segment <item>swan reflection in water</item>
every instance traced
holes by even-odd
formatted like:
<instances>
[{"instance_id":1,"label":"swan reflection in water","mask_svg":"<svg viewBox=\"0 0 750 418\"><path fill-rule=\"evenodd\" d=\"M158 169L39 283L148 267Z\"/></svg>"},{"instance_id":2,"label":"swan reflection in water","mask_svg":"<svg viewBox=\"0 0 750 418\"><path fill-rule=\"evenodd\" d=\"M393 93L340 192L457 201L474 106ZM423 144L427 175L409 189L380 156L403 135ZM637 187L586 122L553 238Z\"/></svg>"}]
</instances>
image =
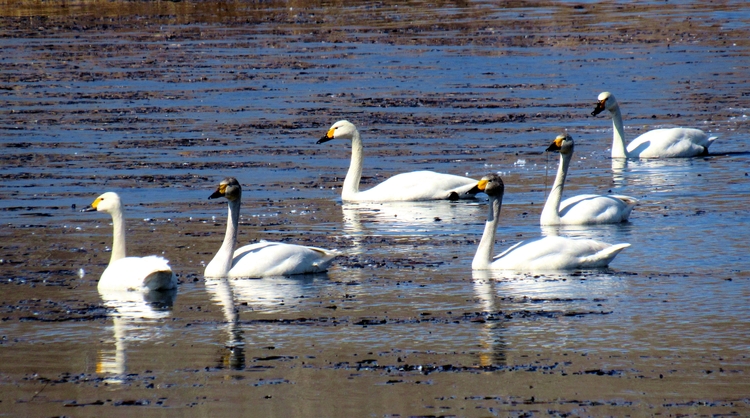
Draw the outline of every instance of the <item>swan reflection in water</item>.
<instances>
[{"instance_id":1,"label":"swan reflection in water","mask_svg":"<svg viewBox=\"0 0 750 418\"><path fill-rule=\"evenodd\" d=\"M453 202L447 201L413 202L359 203L342 203L342 213L344 234L353 240L353 247L347 252L357 255L365 254L367 247L363 242L363 238L377 236L418 236L425 237L435 234L455 233L456 226L474 222L477 213L484 212L482 200Z\"/></svg>"},{"instance_id":2,"label":"swan reflection in water","mask_svg":"<svg viewBox=\"0 0 750 418\"><path fill-rule=\"evenodd\" d=\"M228 278L218 278L216 279L206 279L205 284L207 292L210 294L212 301L221 306L226 323L227 340L224 344L226 348L221 357L220 363L221 367L227 367L233 370L242 370L245 366L245 346L243 332L239 324L239 313L234 301L234 294Z\"/></svg>"},{"instance_id":3,"label":"swan reflection in water","mask_svg":"<svg viewBox=\"0 0 750 418\"><path fill-rule=\"evenodd\" d=\"M615 188L627 187L627 191L637 197L642 194L654 191L664 192L671 191L676 185L679 189L689 185L691 177L701 173L705 162L703 158L693 159L647 159L631 160L619 158L611 160L613 184Z\"/></svg>"},{"instance_id":4,"label":"swan reflection in water","mask_svg":"<svg viewBox=\"0 0 750 418\"><path fill-rule=\"evenodd\" d=\"M484 312L495 314L498 320L485 322L479 345L487 350L479 357L483 366L492 361L499 364L527 363L528 359L521 358L513 359L514 355L524 355L538 348L561 350L570 344L579 344L580 322L562 319L570 313L591 313L584 318L593 324L600 321L601 315L612 310L611 303L616 303L617 296L626 292L626 283L610 270L588 270L551 273L519 273L491 270L473 270L472 275L475 296ZM523 313L517 316L513 313ZM510 313L510 319L505 318Z\"/></svg>"},{"instance_id":5,"label":"swan reflection in water","mask_svg":"<svg viewBox=\"0 0 750 418\"><path fill-rule=\"evenodd\" d=\"M478 307L486 316L485 321L482 326L482 330L479 336L479 346L483 349L479 354L479 366L503 366L507 364L507 344L505 340L505 335L507 332L507 321L503 318L496 318L500 316L501 307L496 304L496 296L495 281L493 278L493 272L489 270L473 270L472 277L474 292L478 303Z\"/></svg>"},{"instance_id":6,"label":"swan reflection in water","mask_svg":"<svg viewBox=\"0 0 750 418\"><path fill-rule=\"evenodd\" d=\"M221 354L220 367L228 368L234 370L241 370L245 368L245 341L243 328L240 322L240 304L245 310L263 313L274 313L296 309L295 301L301 300L304 295L305 287L312 284L316 280L327 279L327 273L316 273L318 274L298 275L287 277L271 277L255 279L206 278L205 283L206 290L209 294L212 301L221 307L224 315L226 335L226 341L223 346L227 349Z\"/></svg>"},{"instance_id":7,"label":"swan reflection in water","mask_svg":"<svg viewBox=\"0 0 750 418\"><path fill-rule=\"evenodd\" d=\"M171 316L171 310L176 297L176 289L146 292L132 291L111 291L99 289L99 294L105 306L111 310L112 327L114 347L100 348L97 365L97 373L109 375L107 381L111 383L123 383L127 374L127 352L128 346L135 342L148 341L158 338L161 333L161 325L165 319Z\"/></svg>"}]
</instances>

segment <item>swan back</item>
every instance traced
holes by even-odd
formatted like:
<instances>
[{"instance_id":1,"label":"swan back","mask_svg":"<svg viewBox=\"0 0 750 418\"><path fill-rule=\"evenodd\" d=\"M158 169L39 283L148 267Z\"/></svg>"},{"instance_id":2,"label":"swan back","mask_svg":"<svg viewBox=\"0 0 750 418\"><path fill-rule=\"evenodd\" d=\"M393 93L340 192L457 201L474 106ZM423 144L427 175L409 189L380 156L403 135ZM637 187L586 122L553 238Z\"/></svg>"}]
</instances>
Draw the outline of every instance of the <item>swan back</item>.
<instances>
[{"instance_id":1,"label":"swan back","mask_svg":"<svg viewBox=\"0 0 750 418\"><path fill-rule=\"evenodd\" d=\"M109 264L103 273L98 283L98 289L111 291L118 290L144 291L163 290L168 290L176 288L176 279L166 259L153 255L144 257L127 257L119 259Z\"/></svg>"},{"instance_id":2,"label":"swan back","mask_svg":"<svg viewBox=\"0 0 750 418\"><path fill-rule=\"evenodd\" d=\"M491 265L491 269L515 270L520 272L602 268L607 267L619 252L631 245L624 243L614 245L590 239L578 239L556 236L548 236L522 242L494 258Z\"/></svg>"}]
</instances>

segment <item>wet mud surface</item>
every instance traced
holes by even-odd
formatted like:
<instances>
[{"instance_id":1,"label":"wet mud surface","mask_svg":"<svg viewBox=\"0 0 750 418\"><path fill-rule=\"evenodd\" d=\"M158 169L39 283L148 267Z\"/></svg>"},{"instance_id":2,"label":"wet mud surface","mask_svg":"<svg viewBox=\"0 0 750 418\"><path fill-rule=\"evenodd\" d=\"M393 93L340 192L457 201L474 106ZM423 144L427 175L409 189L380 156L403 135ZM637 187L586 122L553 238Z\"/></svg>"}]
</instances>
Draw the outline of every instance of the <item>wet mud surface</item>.
<instances>
[{"instance_id":1,"label":"wet mud surface","mask_svg":"<svg viewBox=\"0 0 750 418\"><path fill-rule=\"evenodd\" d=\"M747 272L749 199L750 8L742 2L531 3L425 2L88 2L13 2L0 6L0 393L0 416L248 415L253 416L747 416L750 412L750 276ZM518 275L470 271L486 215L486 200L397 204L342 204L338 198L350 158L349 143L314 144L333 122L345 118L359 126L365 146L363 190L399 172L426 169L475 177L498 171L507 185L495 253L520 240L551 233L633 244L605 270ZM340 249L342 254L327 274L257 280L205 280L201 274L224 238L226 205L207 199L221 178L236 176L244 188L239 241L273 240ZM79 212L103 191L120 192L126 208L130 255L163 254L179 276L178 292L145 296L99 293L96 281L108 263L112 229L107 215ZM558 161L543 150L564 129L576 139L576 154L564 195L617 192L641 200L627 224L543 231L537 222ZM615 92L622 105L628 139L653 127L694 126L719 136L709 156L690 160L613 162L609 158L612 130L609 116L590 117L599 91Z\"/></svg>"}]
</instances>

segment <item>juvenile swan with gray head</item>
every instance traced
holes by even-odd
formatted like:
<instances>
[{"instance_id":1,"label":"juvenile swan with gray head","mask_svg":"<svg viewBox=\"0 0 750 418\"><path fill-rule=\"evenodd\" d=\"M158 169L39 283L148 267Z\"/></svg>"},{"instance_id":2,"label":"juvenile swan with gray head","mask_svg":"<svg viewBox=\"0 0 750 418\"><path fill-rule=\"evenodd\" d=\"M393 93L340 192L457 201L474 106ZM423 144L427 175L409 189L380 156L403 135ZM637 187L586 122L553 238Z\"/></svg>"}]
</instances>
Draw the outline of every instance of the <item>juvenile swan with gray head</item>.
<instances>
[{"instance_id":1,"label":"juvenile swan with gray head","mask_svg":"<svg viewBox=\"0 0 750 418\"><path fill-rule=\"evenodd\" d=\"M497 256L492 256L495 238L504 192L504 184L500 176L496 174L488 174L476 186L477 190L485 192L489 198L489 213L481 240L472 263L472 268L476 270L511 270L517 272L552 271L578 269L602 268L607 266L619 252L631 245L624 243L614 245L590 239L575 239L556 236L549 236L521 242L516 244Z\"/></svg>"},{"instance_id":2,"label":"juvenile swan with gray head","mask_svg":"<svg viewBox=\"0 0 750 418\"><path fill-rule=\"evenodd\" d=\"M238 230L241 201L241 187L238 181L231 176L221 181L217 189L208 199L213 199L223 197L228 200L228 222L225 237L219 250L206 267L204 273L205 277L256 278L274 276L283 276L323 272L327 270L334 258L338 255L338 251L285 243L262 241L244 246L235 250Z\"/></svg>"}]
</instances>

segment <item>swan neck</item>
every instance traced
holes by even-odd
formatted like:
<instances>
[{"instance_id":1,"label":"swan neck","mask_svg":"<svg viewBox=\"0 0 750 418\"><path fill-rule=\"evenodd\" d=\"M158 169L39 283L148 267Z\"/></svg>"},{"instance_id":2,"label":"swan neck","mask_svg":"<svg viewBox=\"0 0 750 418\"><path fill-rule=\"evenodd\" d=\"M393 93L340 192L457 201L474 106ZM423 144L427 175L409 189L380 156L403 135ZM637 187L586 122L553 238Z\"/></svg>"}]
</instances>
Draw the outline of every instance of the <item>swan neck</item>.
<instances>
[{"instance_id":1,"label":"swan neck","mask_svg":"<svg viewBox=\"0 0 750 418\"><path fill-rule=\"evenodd\" d=\"M126 232L123 211L120 209L112 212L113 232L113 241L111 253L110 264L118 260L126 257Z\"/></svg>"},{"instance_id":2,"label":"swan neck","mask_svg":"<svg viewBox=\"0 0 750 418\"><path fill-rule=\"evenodd\" d=\"M210 271L211 275L217 277L223 277L227 276L232 266L233 256L237 238L240 209L240 199L228 202L228 219L226 232L221 247L207 267L205 271Z\"/></svg>"},{"instance_id":3,"label":"swan neck","mask_svg":"<svg viewBox=\"0 0 750 418\"><path fill-rule=\"evenodd\" d=\"M542 212L542 225L547 225L559 223L560 219L559 210L566 178L570 162L572 158L572 153L562 154L561 152L560 157L560 161L555 180Z\"/></svg>"},{"instance_id":4,"label":"swan neck","mask_svg":"<svg viewBox=\"0 0 750 418\"><path fill-rule=\"evenodd\" d=\"M485 228L476 253L472 263L472 269L485 269L489 267L491 263L497 226L502 204L502 197L490 197L488 218L485 224Z\"/></svg>"},{"instance_id":5,"label":"swan neck","mask_svg":"<svg viewBox=\"0 0 750 418\"><path fill-rule=\"evenodd\" d=\"M348 200L354 197L359 191L359 184L360 184L363 167L363 145L358 130L355 130L352 136L352 152L350 166L343 184L342 196L342 200Z\"/></svg>"},{"instance_id":6,"label":"swan neck","mask_svg":"<svg viewBox=\"0 0 750 418\"><path fill-rule=\"evenodd\" d=\"M624 134L623 123L620 109L618 104L612 111L613 129L612 158L627 158L627 153L624 140Z\"/></svg>"}]
</instances>

